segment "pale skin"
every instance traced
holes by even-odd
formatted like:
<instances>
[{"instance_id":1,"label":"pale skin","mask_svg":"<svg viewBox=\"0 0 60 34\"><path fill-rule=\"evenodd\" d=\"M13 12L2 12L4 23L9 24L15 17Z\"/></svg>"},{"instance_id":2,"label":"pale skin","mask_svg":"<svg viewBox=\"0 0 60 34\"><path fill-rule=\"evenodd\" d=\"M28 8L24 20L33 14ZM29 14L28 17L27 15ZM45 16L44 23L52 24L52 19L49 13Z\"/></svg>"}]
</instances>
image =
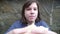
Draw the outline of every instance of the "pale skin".
<instances>
[{"instance_id":1,"label":"pale skin","mask_svg":"<svg viewBox=\"0 0 60 34\"><path fill-rule=\"evenodd\" d=\"M25 8L25 16L27 20L28 24L27 23L28 26L27 27L14 29L7 33L8 34L58 34L54 32L53 31L49 31L48 28L43 27L43 26L38 27L34 26L36 25L34 24L38 14L38 8L36 3L34 2L27 8Z\"/></svg>"}]
</instances>

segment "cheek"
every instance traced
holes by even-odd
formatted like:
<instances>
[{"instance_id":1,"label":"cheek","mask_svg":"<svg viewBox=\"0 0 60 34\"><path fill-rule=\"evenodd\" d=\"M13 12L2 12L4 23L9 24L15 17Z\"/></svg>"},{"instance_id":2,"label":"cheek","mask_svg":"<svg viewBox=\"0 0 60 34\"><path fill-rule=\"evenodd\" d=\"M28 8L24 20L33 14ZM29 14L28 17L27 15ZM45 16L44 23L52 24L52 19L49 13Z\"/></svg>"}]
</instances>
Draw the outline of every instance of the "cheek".
<instances>
[{"instance_id":1,"label":"cheek","mask_svg":"<svg viewBox=\"0 0 60 34\"><path fill-rule=\"evenodd\" d=\"M26 11L25 14L25 16L29 16L30 12Z\"/></svg>"},{"instance_id":2,"label":"cheek","mask_svg":"<svg viewBox=\"0 0 60 34\"><path fill-rule=\"evenodd\" d=\"M25 11L25 16L27 19L30 14L28 11Z\"/></svg>"},{"instance_id":3,"label":"cheek","mask_svg":"<svg viewBox=\"0 0 60 34\"><path fill-rule=\"evenodd\" d=\"M29 19L30 13L29 12L25 12L25 18L29 21L30 21L30 17Z\"/></svg>"},{"instance_id":4,"label":"cheek","mask_svg":"<svg viewBox=\"0 0 60 34\"><path fill-rule=\"evenodd\" d=\"M36 10L35 15L38 16L38 11L37 12Z\"/></svg>"},{"instance_id":5,"label":"cheek","mask_svg":"<svg viewBox=\"0 0 60 34\"><path fill-rule=\"evenodd\" d=\"M36 13L38 16L38 11Z\"/></svg>"}]
</instances>

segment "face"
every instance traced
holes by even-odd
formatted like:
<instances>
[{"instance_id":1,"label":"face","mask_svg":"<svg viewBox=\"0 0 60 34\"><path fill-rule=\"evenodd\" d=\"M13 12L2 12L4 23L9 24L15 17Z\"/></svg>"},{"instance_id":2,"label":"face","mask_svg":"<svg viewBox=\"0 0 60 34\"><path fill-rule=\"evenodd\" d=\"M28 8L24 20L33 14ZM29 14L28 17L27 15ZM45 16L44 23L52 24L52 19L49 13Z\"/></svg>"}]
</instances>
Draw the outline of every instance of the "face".
<instances>
[{"instance_id":1,"label":"face","mask_svg":"<svg viewBox=\"0 0 60 34\"><path fill-rule=\"evenodd\" d=\"M27 8L25 8L25 18L29 21L35 21L37 17L38 13L38 8L36 3L35 2L33 3Z\"/></svg>"}]
</instances>

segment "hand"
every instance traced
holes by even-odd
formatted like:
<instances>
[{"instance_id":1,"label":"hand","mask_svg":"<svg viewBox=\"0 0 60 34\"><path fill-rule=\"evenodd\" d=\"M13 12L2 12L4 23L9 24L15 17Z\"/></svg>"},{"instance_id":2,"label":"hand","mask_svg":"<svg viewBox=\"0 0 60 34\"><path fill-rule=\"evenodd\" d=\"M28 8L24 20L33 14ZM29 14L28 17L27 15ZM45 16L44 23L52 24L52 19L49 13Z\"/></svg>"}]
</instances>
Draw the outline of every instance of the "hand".
<instances>
[{"instance_id":1,"label":"hand","mask_svg":"<svg viewBox=\"0 0 60 34\"><path fill-rule=\"evenodd\" d=\"M58 33L51 31L46 32L48 33L44 33L47 34L56 34Z\"/></svg>"},{"instance_id":2,"label":"hand","mask_svg":"<svg viewBox=\"0 0 60 34\"><path fill-rule=\"evenodd\" d=\"M7 33L8 34L24 34L27 30L24 28L16 28L18 29L14 29Z\"/></svg>"},{"instance_id":3,"label":"hand","mask_svg":"<svg viewBox=\"0 0 60 34\"><path fill-rule=\"evenodd\" d=\"M58 34L52 31L49 31L48 28L42 27L44 26L36 27L35 25L32 25L28 26L24 28L18 28L11 31L6 34Z\"/></svg>"},{"instance_id":4,"label":"hand","mask_svg":"<svg viewBox=\"0 0 60 34\"><path fill-rule=\"evenodd\" d=\"M42 27L44 26L36 27L35 25L31 25L26 27L27 31L25 34L29 33L30 34L43 34L48 31L48 28Z\"/></svg>"},{"instance_id":5,"label":"hand","mask_svg":"<svg viewBox=\"0 0 60 34\"><path fill-rule=\"evenodd\" d=\"M48 31L48 28L46 28L42 26L38 27L34 27L36 28L32 29L32 33L37 34L43 34Z\"/></svg>"},{"instance_id":6,"label":"hand","mask_svg":"<svg viewBox=\"0 0 60 34\"><path fill-rule=\"evenodd\" d=\"M7 34L24 34L31 30L32 25L29 25L29 26L22 28L20 28L14 29L8 32Z\"/></svg>"},{"instance_id":7,"label":"hand","mask_svg":"<svg viewBox=\"0 0 60 34\"><path fill-rule=\"evenodd\" d=\"M49 30L49 29L42 26L39 27L35 28L32 30L32 33L35 34L57 34L57 33Z\"/></svg>"}]
</instances>

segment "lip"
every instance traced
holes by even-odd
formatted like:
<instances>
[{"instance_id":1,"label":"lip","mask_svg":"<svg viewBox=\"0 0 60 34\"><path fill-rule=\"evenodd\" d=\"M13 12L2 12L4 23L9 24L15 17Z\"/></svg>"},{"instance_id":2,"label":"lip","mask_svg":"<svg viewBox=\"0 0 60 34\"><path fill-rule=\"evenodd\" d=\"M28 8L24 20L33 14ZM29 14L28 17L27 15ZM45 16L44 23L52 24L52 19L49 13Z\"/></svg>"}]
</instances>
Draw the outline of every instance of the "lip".
<instances>
[{"instance_id":1,"label":"lip","mask_svg":"<svg viewBox=\"0 0 60 34\"><path fill-rule=\"evenodd\" d=\"M28 16L31 17L36 17L34 16Z\"/></svg>"},{"instance_id":2,"label":"lip","mask_svg":"<svg viewBox=\"0 0 60 34\"><path fill-rule=\"evenodd\" d=\"M29 16L30 19L34 19L36 17L34 16Z\"/></svg>"}]
</instances>

